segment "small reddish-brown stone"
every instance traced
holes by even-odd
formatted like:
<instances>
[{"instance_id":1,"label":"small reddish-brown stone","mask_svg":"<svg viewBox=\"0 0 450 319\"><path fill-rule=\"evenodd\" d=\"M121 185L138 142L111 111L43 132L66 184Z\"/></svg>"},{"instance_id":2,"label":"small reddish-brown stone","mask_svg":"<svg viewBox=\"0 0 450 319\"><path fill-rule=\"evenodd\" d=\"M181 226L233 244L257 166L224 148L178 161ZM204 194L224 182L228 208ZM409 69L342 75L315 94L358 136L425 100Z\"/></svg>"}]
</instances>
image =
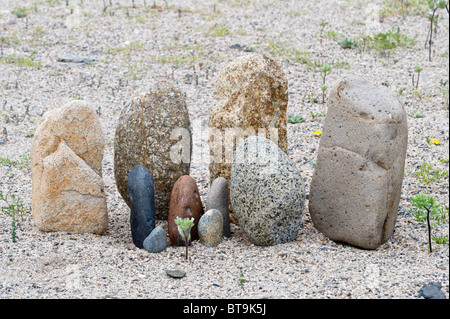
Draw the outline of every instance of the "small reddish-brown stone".
<instances>
[{"instance_id":1,"label":"small reddish-brown stone","mask_svg":"<svg viewBox=\"0 0 450 319\"><path fill-rule=\"evenodd\" d=\"M185 245L184 241L179 238L177 225L175 223L175 219L178 217L183 218L194 218L194 225L191 231L191 241L198 239L198 223L204 211L197 185L194 179L188 175L184 175L179 178L173 187L170 199L168 218L168 230L170 241L172 245Z\"/></svg>"}]
</instances>

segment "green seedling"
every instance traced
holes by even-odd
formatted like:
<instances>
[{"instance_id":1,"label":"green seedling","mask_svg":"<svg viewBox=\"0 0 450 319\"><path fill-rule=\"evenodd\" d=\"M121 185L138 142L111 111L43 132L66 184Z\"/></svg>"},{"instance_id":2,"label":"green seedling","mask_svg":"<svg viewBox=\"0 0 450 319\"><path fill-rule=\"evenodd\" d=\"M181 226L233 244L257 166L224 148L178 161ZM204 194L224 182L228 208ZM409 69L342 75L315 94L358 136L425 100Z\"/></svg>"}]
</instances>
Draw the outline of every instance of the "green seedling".
<instances>
[{"instance_id":1,"label":"green seedling","mask_svg":"<svg viewBox=\"0 0 450 319\"><path fill-rule=\"evenodd\" d=\"M422 118L424 117L422 113L418 110L413 110L415 111L411 111L409 114L409 116L413 117L414 118Z\"/></svg>"},{"instance_id":2,"label":"green seedling","mask_svg":"<svg viewBox=\"0 0 450 319\"><path fill-rule=\"evenodd\" d=\"M448 178L449 174L448 170L443 170L442 172L438 169L432 169L433 165L426 162L424 162L421 166L419 170L414 173L414 175L418 178L420 182L429 185L443 178Z\"/></svg>"},{"instance_id":3,"label":"green seedling","mask_svg":"<svg viewBox=\"0 0 450 319\"><path fill-rule=\"evenodd\" d=\"M321 86L322 94L322 103L325 103L325 91L326 91L328 87L327 85L323 85Z\"/></svg>"},{"instance_id":4,"label":"green seedling","mask_svg":"<svg viewBox=\"0 0 450 319\"><path fill-rule=\"evenodd\" d=\"M292 124L296 124L304 122L305 120L302 116L298 116L290 115L288 119L287 120L288 122Z\"/></svg>"},{"instance_id":5,"label":"green seedling","mask_svg":"<svg viewBox=\"0 0 450 319\"><path fill-rule=\"evenodd\" d=\"M331 66L326 64L322 66L321 70L321 74L323 81L321 88L322 92L322 102L325 103L325 93L328 87L327 88L326 81L326 77L331 71Z\"/></svg>"},{"instance_id":6,"label":"green seedling","mask_svg":"<svg viewBox=\"0 0 450 319\"><path fill-rule=\"evenodd\" d=\"M244 273L242 269L240 269L240 276L238 284L242 289L244 289L244 285L246 281L245 276L244 278Z\"/></svg>"},{"instance_id":7,"label":"green seedling","mask_svg":"<svg viewBox=\"0 0 450 319\"><path fill-rule=\"evenodd\" d=\"M338 42L338 45L345 49L349 49L357 45L355 43L352 39L345 37L344 39Z\"/></svg>"},{"instance_id":8,"label":"green seedling","mask_svg":"<svg viewBox=\"0 0 450 319\"><path fill-rule=\"evenodd\" d=\"M3 213L11 218L11 239L14 244L17 240L16 230L17 226L17 218L19 215L22 219L25 211L24 209L24 205L20 197L16 197L15 195L11 195L5 194L0 190L0 213ZM6 207L1 205L6 204Z\"/></svg>"},{"instance_id":9,"label":"green seedling","mask_svg":"<svg viewBox=\"0 0 450 319\"><path fill-rule=\"evenodd\" d=\"M182 219L179 217L175 218L175 223L178 227L178 231L180 235L183 239L185 243L186 249L185 259L187 262L188 258L188 249L191 239L191 230L194 225L194 218L189 219L189 218Z\"/></svg>"},{"instance_id":10,"label":"green seedling","mask_svg":"<svg viewBox=\"0 0 450 319\"><path fill-rule=\"evenodd\" d=\"M428 0L429 7L431 10L431 12L427 14L427 18L428 18L430 22L430 26L425 44L426 49L428 45L429 53L429 61L431 61L432 44L433 30L437 30L438 25L437 25L439 17L439 15L437 12L438 9L442 9L446 8L448 12L447 0Z\"/></svg>"},{"instance_id":11,"label":"green seedling","mask_svg":"<svg viewBox=\"0 0 450 319\"><path fill-rule=\"evenodd\" d=\"M409 211L412 216L419 222L427 222L429 251L432 252L432 245L431 247L432 236L431 232L433 228L434 228L445 223L449 223L449 206L442 207L441 203L437 202L432 195L426 195L421 192L418 195L410 197L412 206L417 208L416 210L410 209ZM432 237L436 243L448 242L448 236L441 236L437 237Z\"/></svg>"},{"instance_id":12,"label":"green seedling","mask_svg":"<svg viewBox=\"0 0 450 319\"><path fill-rule=\"evenodd\" d=\"M418 89L420 76L420 72L424 69L422 67L418 66L417 65L414 69L414 73L412 74L412 80L413 88L414 86L417 90ZM417 73L417 79L415 83L415 76L414 74Z\"/></svg>"},{"instance_id":13,"label":"green seedling","mask_svg":"<svg viewBox=\"0 0 450 319\"><path fill-rule=\"evenodd\" d=\"M324 113L310 111L310 114L312 118L312 120L316 120L314 119L324 117L327 115L323 114Z\"/></svg>"}]
</instances>

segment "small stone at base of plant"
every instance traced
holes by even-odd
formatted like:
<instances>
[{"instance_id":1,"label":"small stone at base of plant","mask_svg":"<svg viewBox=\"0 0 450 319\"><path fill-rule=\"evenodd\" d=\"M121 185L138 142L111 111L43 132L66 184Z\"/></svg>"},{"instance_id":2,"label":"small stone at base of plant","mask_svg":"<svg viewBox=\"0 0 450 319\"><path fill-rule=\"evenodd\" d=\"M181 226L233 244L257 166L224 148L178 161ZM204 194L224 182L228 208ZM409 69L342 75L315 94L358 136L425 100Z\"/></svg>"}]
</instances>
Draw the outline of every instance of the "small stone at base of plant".
<instances>
[{"instance_id":1,"label":"small stone at base of plant","mask_svg":"<svg viewBox=\"0 0 450 319\"><path fill-rule=\"evenodd\" d=\"M156 226L144 241L143 244L143 248L149 252L152 253L157 253L161 252L165 250L167 246L167 237L166 232L162 227L158 226Z\"/></svg>"},{"instance_id":2,"label":"small stone at base of plant","mask_svg":"<svg viewBox=\"0 0 450 319\"><path fill-rule=\"evenodd\" d=\"M183 278L186 274L186 272L182 270L172 270L166 269L165 271L167 275L173 278L178 279Z\"/></svg>"}]
</instances>

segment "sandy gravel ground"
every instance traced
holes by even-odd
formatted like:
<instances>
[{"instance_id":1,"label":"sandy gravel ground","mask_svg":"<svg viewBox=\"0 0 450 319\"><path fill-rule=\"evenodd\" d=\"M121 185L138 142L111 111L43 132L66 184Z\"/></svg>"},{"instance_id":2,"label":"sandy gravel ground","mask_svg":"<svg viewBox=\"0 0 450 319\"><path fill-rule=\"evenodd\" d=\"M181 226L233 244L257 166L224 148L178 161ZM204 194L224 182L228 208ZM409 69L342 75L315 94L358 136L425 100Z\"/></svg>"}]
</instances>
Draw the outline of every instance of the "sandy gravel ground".
<instances>
[{"instance_id":1,"label":"sandy gravel ground","mask_svg":"<svg viewBox=\"0 0 450 319\"><path fill-rule=\"evenodd\" d=\"M101 1L60 0L24 1L0 0L0 37L3 57L0 62L0 191L21 197L27 212L17 225L17 242L11 242L11 218L0 214L0 298L419 298L419 289L430 282L440 282L447 299L449 295L449 244L433 245L433 253L428 253L426 225L415 220L407 211L412 208L410 197L422 191L448 206L448 176L426 185L413 175L425 161L436 169L448 171L449 145L448 81L449 21L446 10L440 10L439 28L433 47L431 63L424 47L429 23L421 10L416 14L413 9L404 17L387 5L393 1L204 0L184 0L151 1L114 0L106 9ZM116 123L124 103L139 91L146 91L154 82L165 78L174 79L185 93L194 130L194 149L191 175L196 179L204 201L209 188L208 151L205 142L208 138L207 121L215 78L222 67L250 49L271 56L281 64L289 80L289 99L288 113L304 117L306 122L288 125L289 156L301 171L308 190L319 140L312 132L321 129L323 118L311 116L328 111L320 96L321 77L319 64L329 64L333 68L326 82L331 86L346 72L360 75L390 87L404 104L409 117L409 143L399 218L392 238L376 250L368 251L330 241L315 229L306 210L302 229L296 241L272 247L256 247L247 240L239 226L232 225L233 236L214 248L208 248L195 241L190 249L190 262L183 262L183 247L169 247L162 253L150 254L133 246L129 229L129 210L117 191L113 173L113 141ZM109 226L104 236L70 233L42 233L35 228L31 215L31 180L29 153L33 133L46 111L76 99L84 99L98 111L106 138L103 173L108 204ZM336 43L343 38L386 32L393 29L417 41L413 46L393 50L389 56L381 56L375 50L362 52L359 48L343 49ZM95 60L87 64L63 63L57 59L68 55L74 55ZM412 89L411 76L415 66L422 66L418 90ZM183 269L187 276L178 280L168 277L164 269ZM448 236L448 222L434 231L436 235ZM441 145L428 145L426 137L439 139ZM20 8L26 16L20 19Z\"/></svg>"}]
</instances>

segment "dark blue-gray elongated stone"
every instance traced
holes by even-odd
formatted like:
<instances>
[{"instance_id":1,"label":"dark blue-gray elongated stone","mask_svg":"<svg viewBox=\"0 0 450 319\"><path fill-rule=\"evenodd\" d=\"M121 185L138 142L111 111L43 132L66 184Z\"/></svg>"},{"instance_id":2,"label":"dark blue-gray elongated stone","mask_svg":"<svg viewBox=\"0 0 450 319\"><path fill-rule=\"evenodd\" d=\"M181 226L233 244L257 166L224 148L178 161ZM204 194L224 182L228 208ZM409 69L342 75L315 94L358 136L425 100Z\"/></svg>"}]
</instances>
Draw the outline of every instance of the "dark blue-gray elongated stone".
<instances>
[{"instance_id":1,"label":"dark blue-gray elongated stone","mask_svg":"<svg viewBox=\"0 0 450 319\"><path fill-rule=\"evenodd\" d=\"M131 231L133 242L138 248L143 248L143 243L145 239L155 227L155 202L153 176L149 170L144 166L138 165L133 168L129 173L128 178L128 191L131 205L130 222Z\"/></svg>"}]
</instances>

